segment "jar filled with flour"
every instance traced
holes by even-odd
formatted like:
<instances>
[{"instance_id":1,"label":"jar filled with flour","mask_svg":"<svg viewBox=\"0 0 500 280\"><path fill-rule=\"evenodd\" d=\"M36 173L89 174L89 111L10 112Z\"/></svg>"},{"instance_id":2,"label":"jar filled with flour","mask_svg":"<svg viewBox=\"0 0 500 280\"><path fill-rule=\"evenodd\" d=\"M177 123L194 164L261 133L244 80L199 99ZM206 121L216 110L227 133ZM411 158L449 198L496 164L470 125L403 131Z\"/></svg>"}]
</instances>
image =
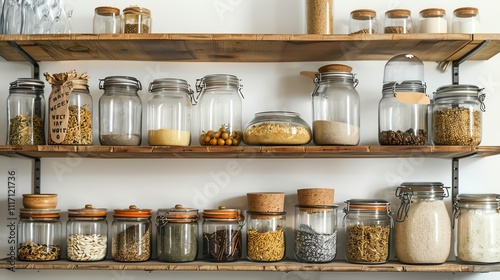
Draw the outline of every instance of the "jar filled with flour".
<instances>
[{"instance_id":1,"label":"jar filled with flour","mask_svg":"<svg viewBox=\"0 0 500 280\"><path fill-rule=\"evenodd\" d=\"M395 194L401 201L398 211L395 225L394 240L395 249L398 260L404 263L415 264L440 264L446 261L450 251L452 230L451 229L451 219L446 207L443 199L449 196L448 189L438 182L405 182L398 187Z\"/></svg>"}]
</instances>

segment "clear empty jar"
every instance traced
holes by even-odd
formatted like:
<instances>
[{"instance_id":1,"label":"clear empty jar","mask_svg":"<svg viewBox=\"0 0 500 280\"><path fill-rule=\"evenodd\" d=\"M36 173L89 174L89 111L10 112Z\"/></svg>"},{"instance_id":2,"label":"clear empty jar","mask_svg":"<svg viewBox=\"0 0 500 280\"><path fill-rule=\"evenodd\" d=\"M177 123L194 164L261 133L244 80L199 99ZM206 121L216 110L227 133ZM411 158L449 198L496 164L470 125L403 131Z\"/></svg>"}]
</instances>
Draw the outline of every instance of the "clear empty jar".
<instances>
[{"instance_id":1,"label":"clear empty jar","mask_svg":"<svg viewBox=\"0 0 500 280\"><path fill-rule=\"evenodd\" d=\"M395 10L390 10L385 13L384 28L384 33L412 33L412 22L411 11L406 9L393 9Z\"/></svg>"},{"instance_id":2,"label":"clear empty jar","mask_svg":"<svg viewBox=\"0 0 500 280\"><path fill-rule=\"evenodd\" d=\"M61 257L62 233L62 226L60 220L60 211L53 209L20 209L20 219L17 226L18 230L17 242L18 256L19 260L26 261L48 261L57 260Z\"/></svg>"},{"instance_id":3,"label":"clear empty jar","mask_svg":"<svg viewBox=\"0 0 500 280\"><path fill-rule=\"evenodd\" d=\"M120 10L115 7L103 6L100 7L96 7L93 20L93 33L110 33L112 34L121 33L122 24L120 14Z\"/></svg>"},{"instance_id":4,"label":"clear empty jar","mask_svg":"<svg viewBox=\"0 0 500 280\"><path fill-rule=\"evenodd\" d=\"M373 34L378 33L378 24L376 16L376 11L368 9L361 9L352 11L350 15L349 28L349 34Z\"/></svg>"},{"instance_id":5,"label":"clear empty jar","mask_svg":"<svg viewBox=\"0 0 500 280\"><path fill-rule=\"evenodd\" d=\"M465 7L454 10L452 24L452 33L478 33L480 30L480 23L479 12L477 8L473 7Z\"/></svg>"},{"instance_id":6,"label":"clear empty jar","mask_svg":"<svg viewBox=\"0 0 500 280\"><path fill-rule=\"evenodd\" d=\"M152 21L151 16L151 12L149 9L136 6L131 6L124 9L123 12L123 25L122 29L124 33L151 33L151 23Z\"/></svg>"},{"instance_id":7,"label":"clear empty jar","mask_svg":"<svg viewBox=\"0 0 500 280\"><path fill-rule=\"evenodd\" d=\"M446 10L439 8L430 8L422 10L419 14L420 15L419 24L419 33L447 33L448 29L448 25L446 17Z\"/></svg>"},{"instance_id":8,"label":"clear empty jar","mask_svg":"<svg viewBox=\"0 0 500 280\"><path fill-rule=\"evenodd\" d=\"M128 209L114 209L112 228L112 238L111 249L113 260L120 262L134 262L147 261L151 256L151 238L152 234L151 223L151 209L138 209L135 205L131 205Z\"/></svg>"}]
</instances>

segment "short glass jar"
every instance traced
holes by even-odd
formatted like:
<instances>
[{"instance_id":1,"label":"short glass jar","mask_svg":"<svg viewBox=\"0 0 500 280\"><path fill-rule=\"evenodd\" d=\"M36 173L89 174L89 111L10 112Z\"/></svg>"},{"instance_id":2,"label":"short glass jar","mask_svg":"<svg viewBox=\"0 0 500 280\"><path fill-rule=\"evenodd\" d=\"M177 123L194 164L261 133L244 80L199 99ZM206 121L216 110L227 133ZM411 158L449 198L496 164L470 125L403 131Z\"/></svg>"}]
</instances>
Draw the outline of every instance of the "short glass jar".
<instances>
[{"instance_id":1,"label":"short glass jar","mask_svg":"<svg viewBox=\"0 0 500 280\"><path fill-rule=\"evenodd\" d=\"M99 80L99 89L105 90L99 101L99 138L101 145L108 146L137 146L141 144L142 134L142 103L137 91L142 90L141 82L133 77L123 76L110 76Z\"/></svg>"},{"instance_id":2,"label":"short glass jar","mask_svg":"<svg viewBox=\"0 0 500 280\"><path fill-rule=\"evenodd\" d=\"M312 137L312 134L309 125L302 119L298 113L285 111L265 111L254 114L255 116L245 127L243 135L243 141L249 145L304 145L309 143Z\"/></svg>"},{"instance_id":3,"label":"short glass jar","mask_svg":"<svg viewBox=\"0 0 500 280\"><path fill-rule=\"evenodd\" d=\"M151 11L146 8L135 6L131 6L124 9L123 12L123 22L122 27L123 33L151 33L152 22L151 15Z\"/></svg>"},{"instance_id":4,"label":"short glass jar","mask_svg":"<svg viewBox=\"0 0 500 280\"><path fill-rule=\"evenodd\" d=\"M66 225L67 247L67 258L71 261L99 261L106 258L107 250L108 222L106 221L107 209L103 208L93 208L92 205L88 204L82 209L68 209L68 220Z\"/></svg>"},{"instance_id":5,"label":"short glass jar","mask_svg":"<svg viewBox=\"0 0 500 280\"><path fill-rule=\"evenodd\" d=\"M122 33L121 31L122 25L120 13L120 9L113 7L105 6L95 7L93 22L93 33L102 33L115 34Z\"/></svg>"},{"instance_id":6,"label":"short glass jar","mask_svg":"<svg viewBox=\"0 0 500 280\"><path fill-rule=\"evenodd\" d=\"M452 33L466 33L471 34L480 32L480 23L479 12L477 8L473 7L462 7L454 10L452 22Z\"/></svg>"},{"instance_id":7,"label":"short glass jar","mask_svg":"<svg viewBox=\"0 0 500 280\"><path fill-rule=\"evenodd\" d=\"M349 34L374 34L378 33L378 22L376 16L376 11L369 9L358 9L360 10L355 10L350 13L349 28Z\"/></svg>"},{"instance_id":8,"label":"short glass jar","mask_svg":"<svg viewBox=\"0 0 500 280\"><path fill-rule=\"evenodd\" d=\"M419 14L420 15L419 24L419 33L447 33L448 27L446 16L446 10L439 8L431 8L422 10Z\"/></svg>"},{"instance_id":9,"label":"short glass jar","mask_svg":"<svg viewBox=\"0 0 500 280\"><path fill-rule=\"evenodd\" d=\"M381 264L387 262L390 256L390 242L392 233L393 223L390 208L390 203L384 200L376 200L352 199L345 201L347 207L343 209L345 214L343 221L346 237L346 260L351 263L374 264Z\"/></svg>"},{"instance_id":10,"label":"short glass jar","mask_svg":"<svg viewBox=\"0 0 500 280\"><path fill-rule=\"evenodd\" d=\"M388 34L389 33L412 33L412 22L411 11L406 9L394 9L386 12L384 22L384 33Z\"/></svg>"},{"instance_id":11,"label":"short glass jar","mask_svg":"<svg viewBox=\"0 0 500 280\"><path fill-rule=\"evenodd\" d=\"M412 264L440 264L446 261L450 252L452 231L451 226L451 219L443 199L449 196L448 188L444 187L442 183L436 182L404 182L396 190L395 194L401 201L400 205L397 212L397 217L394 230L394 243L396 255L400 262Z\"/></svg>"},{"instance_id":12,"label":"short glass jar","mask_svg":"<svg viewBox=\"0 0 500 280\"><path fill-rule=\"evenodd\" d=\"M120 262L136 262L147 261L151 256L151 238L152 234L151 223L151 209L138 209L135 205L131 205L128 209L114 209L112 228L112 243L111 250L113 260Z\"/></svg>"},{"instance_id":13,"label":"short glass jar","mask_svg":"<svg viewBox=\"0 0 500 280\"><path fill-rule=\"evenodd\" d=\"M473 85L457 84L439 87L436 91L434 97L434 103L432 109L432 140L434 145L449 145L476 146L480 144L482 139L482 114L485 110L485 106L484 102L485 96L484 90Z\"/></svg>"},{"instance_id":14,"label":"short glass jar","mask_svg":"<svg viewBox=\"0 0 500 280\"><path fill-rule=\"evenodd\" d=\"M62 237L62 225L60 221L60 210L54 209L20 209L20 219L18 225L17 247L19 260L26 261L50 261L57 260L61 257Z\"/></svg>"},{"instance_id":15,"label":"short glass jar","mask_svg":"<svg viewBox=\"0 0 500 280\"><path fill-rule=\"evenodd\" d=\"M306 24L307 34L333 34L333 26L334 22L333 17L333 0L306 0Z\"/></svg>"},{"instance_id":16,"label":"short glass jar","mask_svg":"<svg viewBox=\"0 0 500 280\"><path fill-rule=\"evenodd\" d=\"M272 262L281 260L285 257L286 249L285 231L286 225L286 212L261 212L247 211L247 220L246 224L247 230L247 256L249 260L263 262Z\"/></svg>"},{"instance_id":17,"label":"short glass jar","mask_svg":"<svg viewBox=\"0 0 500 280\"><path fill-rule=\"evenodd\" d=\"M158 209L156 219L157 232L156 237L157 251L158 261L165 262L172 262L176 263L181 262L188 262L196 260L198 249L198 209L186 208L179 204L172 208Z\"/></svg>"}]
</instances>

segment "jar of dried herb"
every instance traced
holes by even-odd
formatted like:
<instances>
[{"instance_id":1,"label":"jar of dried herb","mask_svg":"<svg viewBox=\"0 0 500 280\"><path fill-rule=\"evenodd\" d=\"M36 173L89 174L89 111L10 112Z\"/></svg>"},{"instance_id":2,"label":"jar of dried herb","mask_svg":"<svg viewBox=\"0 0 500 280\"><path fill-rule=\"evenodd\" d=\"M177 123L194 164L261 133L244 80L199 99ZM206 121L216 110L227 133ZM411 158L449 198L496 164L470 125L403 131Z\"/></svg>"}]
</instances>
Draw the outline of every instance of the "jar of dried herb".
<instances>
[{"instance_id":1,"label":"jar of dried herb","mask_svg":"<svg viewBox=\"0 0 500 280\"><path fill-rule=\"evenodd\" d=\"M147 261L151 256L151 244L152 238L151 219L151 209L142 209L138 208L134 205L132 205L127 209L115 209L113 214L111 250L113 260L121 262L136 262Z\"/></svg>"},{"instance_id":2,"label":"jar of dried herb","mask_svg":"<svg viewBox=\"0 0 500 280\"><path fill-rule=\"evenodd\" d=\"M7 101L7 114L8 118L7 135L7 145L45 145L45 139L44 128L45 112L44 83L37 79L21 78L10 83L9 94Z\"/></svg>"},{"instance_id":3,"label":"jar of dried herb","mask_svg":"<svg viewBox=\"0 0 500 280\"><path fill-rule=\"evenodd\" d=\"M152 23L151 15L151 11L146 8L135 6L131 6L124 9L123 12L123 25L122 29L124 33L151 33L151 21Z\"/></svg>"}]
</instances>

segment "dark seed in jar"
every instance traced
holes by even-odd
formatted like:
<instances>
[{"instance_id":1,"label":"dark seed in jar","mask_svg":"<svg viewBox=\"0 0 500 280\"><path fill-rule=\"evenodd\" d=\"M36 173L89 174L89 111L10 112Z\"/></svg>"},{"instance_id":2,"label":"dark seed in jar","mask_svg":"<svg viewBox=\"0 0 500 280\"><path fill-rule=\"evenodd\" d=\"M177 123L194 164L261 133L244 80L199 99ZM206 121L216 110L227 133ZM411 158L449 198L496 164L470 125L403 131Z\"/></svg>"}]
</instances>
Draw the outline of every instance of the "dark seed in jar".
<instances>
[{"instance_id":1,"label":"dark seed in jar","mask_svg":"<svg viewBox=\"0 0 500 280\"><path fill-rule=\"evenodd\" d=\"M418 129L415 134L415 130L413 128L411 128L404 132L399 130L397 131L389 130L380 132L379 141L381 145L426 145L428 138L427 132L422 129Z\"/></svg>"}]
</instances>

